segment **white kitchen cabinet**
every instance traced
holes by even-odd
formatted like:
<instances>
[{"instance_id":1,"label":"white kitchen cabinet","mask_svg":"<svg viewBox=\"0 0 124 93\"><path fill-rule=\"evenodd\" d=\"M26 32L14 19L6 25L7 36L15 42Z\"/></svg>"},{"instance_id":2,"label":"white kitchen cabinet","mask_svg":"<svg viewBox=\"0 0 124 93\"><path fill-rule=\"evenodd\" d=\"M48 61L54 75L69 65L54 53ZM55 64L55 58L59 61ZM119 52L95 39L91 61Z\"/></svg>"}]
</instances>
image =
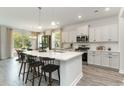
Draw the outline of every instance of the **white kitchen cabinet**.
<instances>
[{"instance_id":1,"label":"white kitchen cabinet","mask_svg":"<svg viewBox=\"0 0 124 93\"><path fill-rule=\"evenodd\" d=\"M110 66L110 62L109 55L108 53L103 53L102 55L102 59L101 64L102 62L101 66L109 67Z\"/></svg>"},{"instance_id":2,"label":"white kitchen cabinet","mask_svg":"<svg viewBox=\"0 0 124 93\"><path fill-rule=\"evenodd\" d=\"M69 35L68 31L63 31L62 34L62 42L69 42Z\"/></svg>"},{"instance_id":3,"label":"white kitchen cabinet","mask_svg":"<svg viewBox=\"0 0 124 93\"><path fill-rule=\"evenodd\" d=\"M109 34L108 25L106 26L102 26L101 29L101 35L102 33L101 37L102 39L100 40L104 42L109 41Z\"/></svg>"},{"instance_id":4,"label":"white kitchen cabinet","mask_svg":"<svg viewBox=\"0 0 124 93\"><path fill-rule=\"evenodd\" d=\"M111 25L107 25L95 27L90 27L89 34L89 41L92 42L96 42L94 41L99 42L113 41L118 41L118 33L119 35L118 30L118 25L116 24L109 24Z\"/></svg>"},{"instance_id":5,"label":"white kitchen cabinet","mask_svg":"<svg viewBox=\"0 0 124 93\"><path fill-rule=\"evenodd\" d=\"M89 29L89 42L95 42L95 29L93 27Z\"/></svg>"},{"instance_id":6,"label":"white kitchen cabinet","mask_svg":"<svg viewBox=\"0 0 124 93\"><path fill-rule=\"evenodd\" d=\"M119 69L119 53L113 52L98 51L88 51L88 64L98 65L101 66L108 67L112 68Z\"/></svg>"},{"instance_id":7,"label":"white kitchen cabinet","mask_svg":"<svg viewBox=\"0 0 124 93\"><path fill-rule=\"evenodd\" d=\"M95 59L95 55L94 52L90 51L89 53L88 51L88 64L94 64L95 62L94 63Z\"/></svg>"},{"instance_id":8,"label":"white kitchen cabinet","mask_svg":"<svg viewBox=\"0 0 124 93\"><path fill-rule=\"evenodd\" d=\"M101 65L101 57L100 52L93 51L89 51L91 52L88 52L88 64Z\"/></svg>"},{"instance_id":9,"label":"white kitchen cabinet","mask_svg":"<svg viewBox=\"0 0 124 93\"><path fill-rule=\"evenodd\" d=\"M71 31L67 34L69 34L69 42L76 42L76 37L77 31Z\"/></svg>"},{"instance_id":10,"label":"white kitchen cabinet","mask_svg":"<svg viewBox=\"0 0 124 93\"><path fill-rule=\"evenodd\" d=\"M113 25L109 25L108 30L109 37L109 41L118 41L118 34L119 36L118 29L118 25L116 24L111 24Z\"/></svg>"},{"instance_id":11,"label":"white kitchen cabinet","mask_svg":"<svg viewBox=\"0 0 124 93\"><path fill-rule=\"evenodd\" d=\"M115 52L111 53L113 52L109 53L111 52L105 52L107 53L103 53L102 58L102 66L104 66L112 68L119 69L119 53L113 53Z\"/></svg>"},{"instance_id":12,"label":"white kitchen cabinet","mask_svg":"<svg viewBox=\"0 0 124 93\"><path fill-rule=\"evenodd\" d=\"M79 27L77 30L78 34L81 35L88 35L88 25L86 25Z\"/></svg>"},{"instance_id":13,"label":"white kitchen cabinet","mask_svg":"<svg viewBox=\"0 0 124 93\"><path fill-rule=\"evenodd\" d=\"M119 54L118 53L114 54L116 53L112 54L112 56L110 58L110 67L113 68L119 69L119 64L120 66L119 59Z\"/></svg>"},{"instance_id":14,"label":"white kitchen cabinet","mask_svg":"<svg viewBox=\"0 0 124 93\"><path fill-rule=\"evenodd\" d=\"M102 52L99 51L95 52L94 60L94 64L97 65L101 65L101 53Z\"/></svg>"},{"instance_id":15,"label":"white kitchen cabinet","mask_svg":"<svg viewBox=\"0 0 124 93\"><path fill-rule=\"evenodd\" d=\"M96 27L95 30L95 37L94 37L96 42L98 42L102 41L102 38L101 27Z\"/></svg>"}]
</instances>

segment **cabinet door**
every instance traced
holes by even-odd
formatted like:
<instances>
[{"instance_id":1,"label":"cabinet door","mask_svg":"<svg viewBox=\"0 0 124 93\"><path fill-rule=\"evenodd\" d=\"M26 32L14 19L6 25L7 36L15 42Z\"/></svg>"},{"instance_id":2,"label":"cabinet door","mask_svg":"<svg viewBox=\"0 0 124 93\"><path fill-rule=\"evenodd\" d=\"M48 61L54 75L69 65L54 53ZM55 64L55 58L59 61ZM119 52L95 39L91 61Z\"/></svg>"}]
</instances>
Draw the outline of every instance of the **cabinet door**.
<instances>
[{"instance_id":1,"label":"cabinet door","mask_svg":"<svg viewBox=\"0 0 124 93\"><path fill-rule=\"evenodd\" d=\"M69 42L76 42L76 31L70 31L69 34Z\"/></svg>"},{"instance_id":2,"label":"cabinet door","mask_svg":"<svg viewBox=\"0 0 124 93\"><path fill-rule=\"evenodd\" d=\"M80 34L87 35L88 35L88 25L84 25L86 26L82 26L77 29L79 34L82 35Z\"/></svg>"},{"instance_id":3,"label":"cabinet door","mask_svg":"<svg viewBox=\"0 0 124 93\"><path fill-rule=\"evenodd\" d=\"M109 41L109 33L108 26L102 26L101 29L101 33L102 35L101 34L102 41Z\"/></svg>"},{"instance_id":4,"label":"cabinet door","mask_svg":"<svg viewBox=\"0 0 124 93\"><path fill-rule=\"evenodd\" d=\"M94 64L94 56L95 56L92 52L88 52L88 64Z\"/></svg>"},{"instance_id":5,"label":"cabinet door","mask_svg":"<svg viewBox=\"0 0 124 93\"><path fill-rule=\"evenodd\" d=\"M107 54L103 54L102 57L102 66L109 67L110 62L109 61L109 55Z\"/></svg>"},{"instance_id":6,"label":"cabinet door","mask_svg":"<svg viewBox=\"0 0 124 93\"><path fill-rule=\"evenodd\" d=\"M118 29L118 25L116 24L112 24L111 26L110 24L108 28L109 32L108 30L109 36L109 41L118 41L118 34L119 36Z\"/></svg>"},{"instance_id":7,"label":"cabinet door","mask_svg":"<svg viewBox=\"0 0 124 93\"><path fill-rule=\"evenodd\" d=\"M90 28L89 31L89 42L94 42L95 40L94 35L95 37L95 29L94 28Z\"/></svg>"},{"instance_id":8,"label":"cabinet door","mask_svg":"<svg viewBox=\"0 0 124 93\"><path fill-rule=\"evenodd\" d=\"M102 41L102 38L101 27L96 27L95 30L95 38L96 42L98 42Z\"/></svg>"},{"instance_id":9,"label":"cabinet door","mask_svg":"<svg viewBox=\"0 0 124 93\"><path fill-rule=\"evenodd\" d=\"M110 67L113 68L119 69L119 64L120 66L119 62L120 64L119 59L119 55L112 55L110 63Z\"/></svg>"},{"instance_id":10,"label":"cabinet door","mask_svg":"<svg viewBox=\"0 0 124 93\"><path fill-rule=\"evenodd\" d=\"M101 53L99 52L95 52L95 54L94 58L95 56L94 60L94 64L97 65L101 65Z\"/></svg>"},{"instance_id":11,"label":"cabinet door","mask_svg":"<svg viewBox=\"0 0 124 93\"><path fill-rule=\"evenodd\" d=\"M67 31L63 31L62 34L62 42L69 42L69 35Z\"/></svg>"}]
</instances>

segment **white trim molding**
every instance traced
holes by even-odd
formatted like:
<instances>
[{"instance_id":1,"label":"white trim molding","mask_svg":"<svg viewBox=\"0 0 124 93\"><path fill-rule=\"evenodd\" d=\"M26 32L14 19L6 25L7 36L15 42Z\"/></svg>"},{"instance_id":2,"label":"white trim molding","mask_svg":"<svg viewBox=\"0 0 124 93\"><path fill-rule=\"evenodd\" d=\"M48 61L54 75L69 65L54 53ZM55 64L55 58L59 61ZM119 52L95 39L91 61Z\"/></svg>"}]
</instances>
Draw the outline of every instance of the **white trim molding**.
<instances>
[{"instance_id":1,"label":"white trim molding","mask_svg":"<svg viewBox=\"0 0 124 93\"><path fill-rule=\"evenodd\" d=\"M71 84L70 86L76 86L77 84L83 76L83 73L80 73L77 77Z\"/></svg>"},{"instance_id":2,"label":"white trim molding","mask_svg":"<svg viewBox=\"0 0 124 93\"><path fill-rule=\"evenodd\" d=\"M119 73L124 74L124 70L119 70Z\"/></svg>"}]
</instances>

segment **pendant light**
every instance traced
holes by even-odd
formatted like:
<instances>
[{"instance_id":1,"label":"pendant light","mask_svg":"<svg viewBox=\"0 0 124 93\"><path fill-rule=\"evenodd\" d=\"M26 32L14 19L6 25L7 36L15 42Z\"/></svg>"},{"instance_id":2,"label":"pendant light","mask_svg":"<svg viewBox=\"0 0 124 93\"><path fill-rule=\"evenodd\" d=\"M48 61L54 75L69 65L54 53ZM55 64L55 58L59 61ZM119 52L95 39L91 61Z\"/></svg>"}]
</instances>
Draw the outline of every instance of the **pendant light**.
<instances>
[{"instance_id":1,"label":"pendant light","mask_svg":"<svg viewBox=\"0 0 124 93\"><path fill-rule=\"evenodd\" d=\"M38 6L39 12L39 22L38 26L39 24L38 29L42 30L40 29L42 29L41 22L41 9L43 8L39 7Z\"/></svg>"}]
</instances>

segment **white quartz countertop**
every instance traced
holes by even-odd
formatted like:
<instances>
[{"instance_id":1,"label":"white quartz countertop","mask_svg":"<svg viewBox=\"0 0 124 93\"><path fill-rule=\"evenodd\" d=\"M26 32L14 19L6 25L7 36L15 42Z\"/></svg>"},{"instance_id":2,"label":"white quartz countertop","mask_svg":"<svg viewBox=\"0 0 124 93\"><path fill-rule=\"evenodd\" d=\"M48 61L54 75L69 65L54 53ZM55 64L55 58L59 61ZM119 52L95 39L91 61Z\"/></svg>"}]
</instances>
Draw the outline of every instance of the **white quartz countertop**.
<instances>
[{"instance_id":1,"label":"white quartz countertop","mask_svg":"<svg viewBox=\"0 0 124 93\"><path fill-rule=\"evenodd\" d=\"M120 53L120 51L114 51L102 50L88 50L90 53L90 51L93 52L91 51L98 52L107 52L116 53Z\"/></svg>"},{"instance_id":2,"label":"white quartz countertop","mask_svg":"<svg viewBox=\"0 0 124 93\"><path fill-rule=\"evenodd\" d=\"M75 57L82 55L82 52L78 52L66 51L59 51L55 52L51 50L51 51L46 52L32 51L25 51L24 53L31 55L32 55L40 57L46 57L55 58L56 60L65 61L66 61Z\"/></svg>"}]
</instances>

